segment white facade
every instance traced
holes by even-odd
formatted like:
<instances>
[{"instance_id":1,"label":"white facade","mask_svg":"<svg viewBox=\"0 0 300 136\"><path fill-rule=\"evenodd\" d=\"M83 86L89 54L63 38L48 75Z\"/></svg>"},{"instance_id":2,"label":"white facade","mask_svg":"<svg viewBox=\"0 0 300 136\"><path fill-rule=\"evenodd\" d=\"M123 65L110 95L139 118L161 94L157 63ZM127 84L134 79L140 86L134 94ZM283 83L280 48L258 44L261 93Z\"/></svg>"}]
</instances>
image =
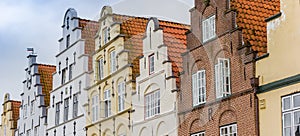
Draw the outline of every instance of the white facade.
<instances>
[{"instance_id":1,"label":"white facade","mask_svg":"<svg viewBox=\"0 0 300 136\"><path fill-rule=\"evenodd\" d=\"M39 65L42 65L36 62L37 56L37 55L33 53L33 50L32 53L27 56L28 60L28 67L25 69L26 73L25 81L23 81L24 87L23 86L23 91L21 95L22 102L20 108L20 112L19 116L17 129L15 133L16 136L30 136L45 135L47 122L46 101L47 101L45 98L46 94L46 90L42 90L46 87L41 83L45 81L41 81L41 77L43 73L39 73ZM48 67L52 67L54 73L54 66L46 65L43 66Z\"/></svg>"},{"instance_id":2,"label":"white facade","mask_svg":"<svg viewBox=\"0 0 300 136\"><path fill-rule=\"evenodd\" d=\"M88 25L96 22L81 19L77 17L77 12L73 9L68 9L65 14L64 20L62 28L63 29L63 33L62 37L59 41L59 52L56 56L56 71L53 76L53 89L50 94L50 105L48 108L48 120L47 135L52 136L85 136L86 134L85 127L86 123L85 118L86 114L83 105L87 100L87 93L85 89L89 84L90 79L89 78L90 65L89 59L92 59L90 54L94 49L94 42L92 41L93 44L87 44L89 38L93 39L93 35L84 35L82 31L90 31L88 30L84 30L84 25ZM91 47L89 51L89 47Z\"/></svg>"},{"instance_id":3,"label":"white facade","mask_svg":"<svg viewBox=\"0 0 300 136\"><path fill-rule=\"evenodd\" d=\"M143 56L140 60L140 76L136 80L137 84L137 88L136 93L133 94L133 98L132 102L133 106L133 136L163 136L167 135L172 136L177 136L177 128L178 120L177 122L176 91L176 80L172 75L172 63L168 59L168 47L164 44L163 35L163 30L159 28L159 21L155 18L151 18L147 25L146 33L145 37L143 41Z\"/></svg>"}]
</instances>

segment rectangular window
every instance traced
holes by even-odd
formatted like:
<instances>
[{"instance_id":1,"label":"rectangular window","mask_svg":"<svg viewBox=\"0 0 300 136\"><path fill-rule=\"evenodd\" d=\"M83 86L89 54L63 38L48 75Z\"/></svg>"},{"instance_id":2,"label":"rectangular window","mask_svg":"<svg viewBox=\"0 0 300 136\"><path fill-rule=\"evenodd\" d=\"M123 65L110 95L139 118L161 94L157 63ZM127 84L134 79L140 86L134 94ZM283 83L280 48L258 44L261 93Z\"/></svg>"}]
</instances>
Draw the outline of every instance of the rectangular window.
<instances>
[{"instance_id":1,"label":"rectangular window","mask_svg":"<svg viewBox=\"0 0 300 136\"><path fill-rule=\"evenodd\" d=\"M104 75L104 65L103 61L104 63L103 58L101 58L100 60L99 58L98 67L98 75L100 80L103 79Z\"/></svg>"},{"instance_id":2,"label":"rectangular window","mask_svg":"<svg viewBox=\"0 0 300 136\"><path fill-rule=\"evenodd\" d=\"M299 105L300 101L300 93L295 94L291 95L282 98L282 110L283 132L283 136L298 136L300 133L300 109Z\"/></svg>"},{"instance_id":3,"label":"rectangular window","mask_svg":"<svg viewBox=\"0 0 300 136\"><path fill-rule=\"evenodd\" d=\"M92 98L92 122L96 122L98 119L98 114L99 116L98 109L98 105L99 101L98 103L99 98L98 95L94 95Z\"/></svg>"},{"instance_id":4,"label":"rectangular window","mask_svg":"<svg viewBox=\"0 0 300 136\"><path fill-rule=\"evenodd\" d=\"M60 103L56 103L56 107L55 120L55 125L58 125L59 124L60 110Z\"/></svg>"},{"instance_id":5,"label":"rectangular window","mask_svg":"<svg viewBox=\"0 0 300 136\"><path fill-rule=\"evenodd\" d=\"M67 35L66 40L66 47L67 49L70 45L70 35Z\"/></svg>"},{"instance_id":6,"label":"rectangular window","mask_svg":"<svg viewBox=\"0 0 300 136\"><path fill-rule=\"evenodd\" d=\"M61 82L63 85L66 81L66 69L63 69L62 72L62 78Z\"/></svg>"},{"instance_id":7,"label":"rectangular window","mask_svg":"<svg viewBox=\"0 0 300 136\"><path fill-rule=\"evenodd\" d=\"M159 90L152 93L146 95L145 98L145 108L146 108L145 112L146 118L152 117L160 113L160 91Z\"/></svg>"},{"instance_id":8,"label":"rectangular window","mask_svg":"<svg viewBox=\"0 0 300 136\"><path fill-rule=\"evenodd\" d=\"M31 136L31 130L27 130L27 131L26 135L29 136Z\"/></svg>"},{"instance_id":9,"label":"rectangular window","mask_svg":"<svg viewBox=\"0 0 300 136\"><path fill-rule=\"evenodd\" d=\"M109 32L107 27L105 28L104 28L102 32L103 34L102 33L103 37L102 35L103 39L103 45L104 45L108 42Z\"/></svg>"},{"instance_id":10,"label":"rectangular window","mask_svg":"<svg viewBox=\"0 0 300 136\"><path fill-rule=\"evenodd\" d=\"M34 113L34 101L31 101L30 112L32 116Z\"/></svg>"},{"instance_id":11,"label":"rectangular window","mask_svg":"<svg viewBox=\"0 0 300 136\"><path fill-rule=\"evenodd\" d=\"M220 59L219 57L218 62L219 63L215 65L215 82L216 94L216 98L220 98L228 96L231 94L230 83L230 64L229 59Z\"/></svg>"},{"instance_id":12,"label":"rectangular window","mask_svg":"<svg viewBox=\"0 0 300 136\"><path fill-rule=\"evenodd\" d=\"M197 133L191 134L191 136L205 136L205 132L199 132Z\"/></svg>"},{"instance_id":13,"label":"rectangular window","mask_svg":"<svg viewBox=\"0 0 300 136\"><path fill-rule=\"evenodd\" d=\"M232 124L230 125L224 126L220 128L220 136L237 136L237 125L236 124Z\"/></svg>"},{"instance_id":14,"label":"rectangular window","mask_svg":"<svg viewBox=\"0 0 300 136\"><path fill-rule=\"evenodd\" d=\"M77 117L78 115L78 94L74 94L73 99L73 118Z\"/></svg>"},{"instance_id":15,"label":"rectangular window","mask_svg":"<svg viewBox=\"0 0 300 136\"><path fill-rule=\"evenodd\" d=\"M193 95L193 106L198 106L196 105L202 104L206 102L206 79L205 70L200 70L202 71L199 71L192 75L192 87L193 93L192 91Z\"/></svg>"},{"instance_id":16,"label":"rectangular window","mask_svg":"<svg viewBox=\"0 0 300 136\"><path fill-rule=\"evenodd\" d=\"M110 90L106 90L104 93L104 98L105 110L104 108L105 112L105 117L109 117L111 114L111 101L110 94Z\"/></svg>"},{"instance_id":17,"label":"rectangular window","mask_svg":"<svg viewBox=\"0 0 300 136\"><path fill-rule=\"evenodd\" d=\"M112 51L110 54L110 73L112 73L116 71L116 55L115 51Z\"/></svg>"},{"instance_id":18,"label":"rectangular window","mask_svg":"<svg viewBox=\"0 0 300 136\"><path fill-rule=\"evenodd\" d=\"M154 72L154 54L153 54L149 56L149 74L155 73Z\"/></svg>"},{"instance_id":19,"label":"rectangular window","mask_svg":"<svg viewBox=\"0 0 300 136\"><path fill-rule=\"evenodd\" d=\"M68 98L64 100L64 121L68 121L69 107L69 99Z\"/></svg>"},{"instance_id":20,"label":"rectangular window","mask_svg":"<svg viewBox=\"0 0 300 136\"><path fill-rule=\"evenodd\" d=\"M25 104L24 107L24 118L28 117L27 116L27 104Z\"/></svg>"},{"instance_id":21,"label":"rectangular window","mask_svg":"<svg viewBox=\"0 0 300 136\"><path fill-rule=\"evenodd\" d=\"M38 134L38 127L35 127L34 130L34 136L38 136L39 132Z\"/></svg>"},{"instance_id":22,"label":"rectangular window","mask_svg":"<svg viewBox=\"0 0 300 136\"><path fill-rule=\"evenodd\" d=\"M73 70L73 66L75 65L72 64L70 65L69 66L69 80L73 79L72 78Z\"/></svg>"},{"instance_id":23,"label":"rectangular window","mask_svg":"<svg viewBox=\"0 0 300 136\"><path fill-rule=\"evenodd\" d=\"M215 37L216 36L215 23L215 15L212 16L206 19L202 22L202 28L203 42L205 42Z\"/></svg>"},{"instance_id":24,"label":"rectangular window","mask_svg":"<svg viewBox=\"0 0 300 136\"><path fill-rule=\"evenodd\" d=\"M118 111L123 111L125 107L125 82L124 81L118 84Z\"/></svg>"}]
</instances>

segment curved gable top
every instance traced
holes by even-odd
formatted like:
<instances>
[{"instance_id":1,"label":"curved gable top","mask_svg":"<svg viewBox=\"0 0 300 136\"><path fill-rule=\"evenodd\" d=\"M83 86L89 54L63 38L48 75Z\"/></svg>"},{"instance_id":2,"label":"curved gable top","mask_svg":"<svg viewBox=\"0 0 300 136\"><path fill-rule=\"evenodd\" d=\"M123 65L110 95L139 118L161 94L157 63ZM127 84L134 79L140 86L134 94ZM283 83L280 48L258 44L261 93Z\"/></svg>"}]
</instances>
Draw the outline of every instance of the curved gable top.
<instances>
[{"instance_id":1,"label":"curved gable top","mask_svg":"<svg viewBox=\"0 0 300 136\"><path fill-rule=\"evenodd\" d=\"M108 6L104 6L101 11L100 15L100 19L101 18L108 14L112 14L112 7Z\"/></svg>"},{"instance_id":2,"label":"curved gable top","mask_svg":"<svg viewBox=\"0 0 300 136\"><path fill-rule=\"evenodd\" d=\"M155 29L151 29L151 31L155 31L155 30L159 29L160 25L159 27L159 21L156 17L153 17L149 18L149 19L146 26L145 36L147 36L147 33L150 31L150 28L154 28Z\"/></svg>"},{"instance_id":3,"label":"curved gable top","mask_svg":"<svg viewBox=\"0 0 300 136\"><path fill-rule=\"evenodd\" d=\"M66 11L63 21L63 26L64 26L66 22L67 17L68 15L70 20L71 19L75 17L77 17L77 12L74 8L70 8Z\"/></svg>"},{"instance_id":4,"label":"curved gable top","mask_svg":"<svg viewBox=\"0 0 300 136\"><path fill-rule=\"evenodd\" d=\"M4 98L4 102L11 100L10 99L10 94L8 93L6 93Z\"/></svg>"}]
</instances>

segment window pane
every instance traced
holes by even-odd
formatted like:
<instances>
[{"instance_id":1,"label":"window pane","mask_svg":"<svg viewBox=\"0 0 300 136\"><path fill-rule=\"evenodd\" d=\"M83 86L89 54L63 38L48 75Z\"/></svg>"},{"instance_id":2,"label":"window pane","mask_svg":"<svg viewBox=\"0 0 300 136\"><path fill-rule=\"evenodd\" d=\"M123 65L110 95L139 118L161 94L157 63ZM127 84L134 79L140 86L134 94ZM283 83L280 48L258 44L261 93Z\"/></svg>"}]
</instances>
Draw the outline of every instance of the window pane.
<instances>
[{"instance_id":1,"label":"window pane","mask_svg":"<svg viewBox=\"0 0 300 136\"><path fill-rule=\"evenodd\" d=\"M288 98L284 98L283 101L283 110L287 110L291 108L290 102L291 103L290 97L286 97Z\"/></svg>"},{"instance_id":2,"label":"window pane","mask_svg":"<svg viewBox=\"0 0 300 136\"><path fill-rule=\"evenodd\" d=\"M288 127L291 126L291 113L286 113L288 114L284 114L284 127Z\"/></svg>"},{"instance_id":3,"label":"window pane","mask_svg":"<svg viewBox=\"0 0 300 136\"><path fill-rule=\"evenodd\" d=\"M294 112L294 126L296 126L300 125L300 111L296 111L298 112Z\"/></svg>"},{"instance_id":4,"label":"window pane","mask_svg":"<svg viewBox=\"0 0 300 136\"><path fill-rule=\"evenodd\" d=\"M284 136L291 136L291 128L285 128L284 131Z\"/></svg>"},{"instance_id":5,"label":"window pane","mask_svg":"<svg viewBox=\"0 0 300 136\"><path fill-rule=\"evenodd\" d=\"M293 97L294 108L295 107L300 107L300 95L297 95Z\"/></svg>"}]
</instances>

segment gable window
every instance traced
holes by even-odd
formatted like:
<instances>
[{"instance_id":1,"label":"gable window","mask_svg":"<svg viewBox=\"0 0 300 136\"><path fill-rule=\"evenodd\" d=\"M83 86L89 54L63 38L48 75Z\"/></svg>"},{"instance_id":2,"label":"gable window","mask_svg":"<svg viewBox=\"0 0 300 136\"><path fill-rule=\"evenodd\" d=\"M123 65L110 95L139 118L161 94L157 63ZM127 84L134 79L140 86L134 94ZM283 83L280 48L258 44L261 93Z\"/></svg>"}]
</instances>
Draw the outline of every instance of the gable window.
<instances>
[{"instance_id":1,"label":"gable window","mask_svg":"<svg viewBox=\"0 0 300 136\"><path fill-rule=\"evenodd\" d=\"M27 104L25 104L24 107L24 116L22 117L26 118L27 116Z\"/></svg>"},{"instance_id":2,"label":"gable window","mask_svg":"<svg viewBox=\"0 0 300 136\"><path fill-rule=\"evenodd\" d=\"M102 31L103 42L104 46L110 39L110 28L106 28L108 27L104 28Z\"/></svg>"},{"instance_id":3,"label":"gable window","mask_svg":"<svg viewBox=\"0 0 300 136\"><path fill-rule=\"evenodd\" d=\"M193 102L193 106L198 106L196 105L202 104L206 102L206 83L205 74L205 70L200 70L202 71L199 71L192 75L192 84Z\"/></svg>"},{"instance_id":4,"label":"gable window","mask_svg":"<svg viewBox=\"0 0 300 136\"><path fill-rule=\"evenodd\" d=\"M152 93L146 95L145 98L145 105L146 111L145 109L146 115L145 113L146 117L146 118L153 117L155 115L159 114L160 112L160 91L158 91L160 90L156 91Z\"/></svg>"},{"instance_id":5,"label":"gable window","mask_svg":"<svg viewBox=\"0 0 300 136\"><path fill-rule=\"evenodd\" d=\"M78 94L74 94L73 99L73 118L77 117L78 115Z\"/></svg>"},{"instance_id":6,"label":"gable window","mask_svg":"<svg viewBox=\"0 0 300 136\"><path fill-rule=\"evenodd\" d=\"M220 128L220 136L237 136L237 125L235 124L230 124L232 125L228 125L221 127Z\"/></svg>"},{"instance_id":7,"label":"gable window","mask_svg":"<svg viewBox=\"0 0 300 136\"><path fill-rule=\"evenodd\" d=\"M101 58L100 60L99 58L98 67L98 76L100 80L103 79L104 75L104 70L103 72L104 68L104 65L103 61L104 63L103 58Z\"/></svg>"},{"instance_id":8,"label":"gable window","mask_svg":"<svg viewBox=\"0 0 300 136\"><path fill-rule=\"evenodd\" d=\"M124 81L118 84L118 111L123 111L125 107L125 82Z\"/></svg>"},{"instance_id":9,"label":"gable window","mask_svg":"<svg viewBox=\"0 0 300 136\"><path fill-rule=\"evenodd\" d=\"M34 106L34 101L31 101L30 111L32 116L34 113L34 108L35 104Z\"/></svg>"},{"instance_id":10,"label":"gable window","mask_svg":"<svg viewBox=\"0 0 300 136\"><path fill-rule=\"evenodd\" d=\"M105 112L105 117L109 117L111 114L111 101L110 94L110 90L106 90L104 93L104 100L105 108L104 106L105 110L104 108Z\"/></svg>"},{"instance_id":11,"label":"gable window","mask_svg":"<svg viewBox=\"0 0 300 136\"><path fill-rule=\"evenodd\" d=\"M215 37L216 36L215 23L215 15L212 16L206 19L202 22L202 28L203 42L205 42Z\"/></svg>"},{"instance_id":12,"label":"gable window","mask_svg":"<svg viewBox=\"0 0 300 136\"><path fill-rule=\"evenodd\" d=\"M116 55L115 51L111 51L110 56L110 73L112 73L116 71Z\"/></svg>"},{"instance_id":13,"label":"gable window","mask_svg":"<svg viewBox=\"0 0 300 136\"><path fill-rule=\"evenodd\" d=\"M59 124L60 110L60 103L56 103L56 107L55 118L55 125L58 125Z\"/></svg>"},{"instance_id":14,"label":"gable window","mask_svg":"<svg viewBox=\"0 0 300 136\"><path fill-rule=\"evenodd\" d=\"M64 121L68 121L69 105L69 99L68 98L64 100Z\"/></svg>"},{"instance_id":15,"label":"gable window","mask_svg":"<svg viewBox=\"0 0 300 136\"><path fill-rule=\"evenodd\" d=\"M199 132L197 133L191 134L191 136L205 136L205 132Z\"/></svg>"},{"instance_id":16,"label":"gable window","mask_svg":"<svg viewBox=\"0 0 300 136\"><path fill-rule=\"evenodd\" d=\"M220 98L228 96L231 94L230 85L230 64L229 59L218 58L218 62L215 66L215 82L216 94L216 98Z\"/></svg>"},{"instance_id":17,"label":"gable window","mask_svg":"<svg viewBox=\"0 0 300 136\"><path fill-rule=\"evenodd\" d=\"M63 69L62 72L62 77L61 84L64 84L66 81L66 69Z\"/></svg>"},{"instance_id":18,"label":"gable window","mask_svg":"<svg viewBox=\"0 0 300 136\"><path fill-rule=\"evenodd\" d=\"M70 45L70 35L67 35L66 40L66 47L67 49Z\"/></svg>"},{"instance_id":19,"label":"gable window","mask_svg":"<svg viewBox=\"0 0 300 136\"><path fill-rule=\"evenodd\" d=\"M96 122L98 119L98 102L99 104L98 99L99 101L98 95L94 95L92 98L92 122Z\"/></svg>"},{"instance_id":20,"label":"gable window","mask_svg":"<svg viewBox=\"0 0 300 136\"><path fill-rule=\"evenodd\" d=\"M154 72L154 54L153 54L149 56L149 74L155 73Z\"/></svg>"},{"instance_id":21,"label":"gable window","mask_svg":"<svg viewBox=\"0 0 300 136\"><path fill-rule=\"evenodd\" d=\"M300 133L300 93L298 93L296 94L290 95L282 98L282 118L283 124L282 122L283 128L283 136L298 136Z\"/></svg>"}]
</instances>

